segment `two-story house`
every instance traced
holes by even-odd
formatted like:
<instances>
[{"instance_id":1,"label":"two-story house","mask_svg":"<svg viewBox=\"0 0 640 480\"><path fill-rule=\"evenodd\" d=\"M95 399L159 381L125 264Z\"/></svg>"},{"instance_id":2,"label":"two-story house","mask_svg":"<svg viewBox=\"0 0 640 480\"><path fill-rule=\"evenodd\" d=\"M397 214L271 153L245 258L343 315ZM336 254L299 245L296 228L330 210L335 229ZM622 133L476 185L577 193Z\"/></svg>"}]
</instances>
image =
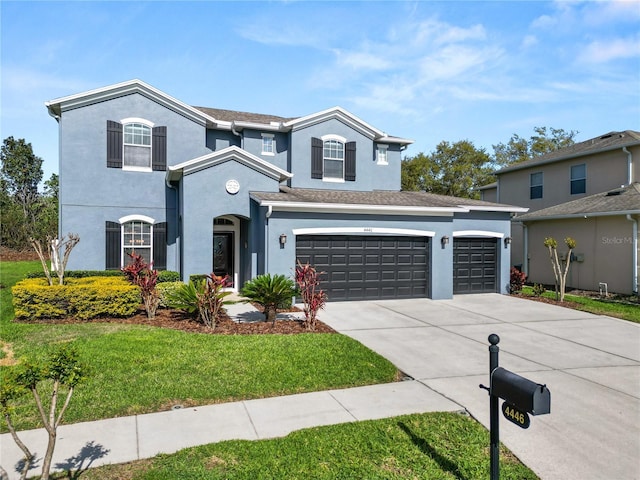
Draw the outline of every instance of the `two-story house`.
<instances>
[{"instance_id":1,"label":"two-story house","mask_svg":"<svg viewBox=\"0 0 640 480\"><path fill-rule=\"evenodd\" d=\"M505 292L509 281L510 215L525 209L492 203L413 192L400 192L401 153L412 141L386 134L338 106L302 117L290 118L190 106L137 79L46 102L47 110L59 122L60 234L77 233L81 240L69 260L68 269L118 269L128 261L127 253L135 250L159 269L176 270L186 282L192 274L214 273L231 277L234 290L261 273L292 275L297 261L309 262L325 274L323 284L330 301L413 297L450 298L454 293Z\"/></svg>"},{"instance_id":2,"label":"two-story house","mask_svg":"<svg viewBox=\"0 0 640 480\"><path fill-rule=\"evenodd\" d=\"M522 268L532 282L554 284L554 278L544 241L545 237L553 236L559 243L558 252L566 251L563 239L572 236L577 242L567 282L570 287L597 291L606 284L608 291L628 294L638 291L638 223L640 213L640 132L628 131L612 132L497 171L497 183L482 187L482 199L528 207L529 213L515 217L512 229L512 263Z\"/></svg>"}]
</instances>

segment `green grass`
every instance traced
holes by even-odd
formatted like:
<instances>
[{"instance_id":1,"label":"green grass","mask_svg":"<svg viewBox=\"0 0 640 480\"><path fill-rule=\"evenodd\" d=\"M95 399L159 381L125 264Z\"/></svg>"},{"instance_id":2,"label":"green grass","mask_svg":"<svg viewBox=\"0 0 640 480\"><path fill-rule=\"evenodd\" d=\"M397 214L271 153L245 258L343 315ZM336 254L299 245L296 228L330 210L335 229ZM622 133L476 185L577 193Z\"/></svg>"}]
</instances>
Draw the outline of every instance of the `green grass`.
<instances>
[{"instance_id":1,"label":"green grass","mask_svg":"<svg viewBox=\"0 0 640 480\"><path fill-rule=\"evenodd\" d=\"M621 302L621 301L601 299L595 299L577 295L565 294L565 302L572 302L566 306L594 314L610 316L638 323L640 323L640 305ZM522 291L523 295L533 296L533 287L525 286ZM543 297L555 300L556 296L555 292L547 290L543 295Z\"/></svg>"},{"instance_id":2,"label":"green grass","mask_svg":"<svg viewBox=\"0 0 640 480\"><path fill-rule=\"evenodd\" d=\"M229 441L186 449L171 455L160 455L152 459L121 465L101 467L84 472L80 478L87 480L147 480L266 479L431 479L472 480L489 477L488 432L472 418L453 413L432 413L411 415L379 420L312 428L294 432L283 438L259 441ZM539 478L502 447L500 464L501 478L524 480Z\"/></svg>"},{"instance_id":3,"label":"green grass","mask_svg":"<svg viewBox=\"0 0 640 480\"><path fill-rule=\"evenodd\" d=\"M144 326L100 323L87 323L63 325L25 324L14 322L9 287L0 291L0 337L3 343L10 345L17 359L44 356L52 345L61 342L73 342L91 372L88 380L76 389L70 407L65 416L65 423L70 423L165 410L176 404L190 406L388 382L395 380L397 370L390 362L348 337L335 334L264 335L206 335ZM21 279L26 272L40 268L38 262L2 262L0 281L7 287ZM23 429L39 426L35 408L30 396L24 396L16 411L16 428Z\"/></svg>"}]
</instances>

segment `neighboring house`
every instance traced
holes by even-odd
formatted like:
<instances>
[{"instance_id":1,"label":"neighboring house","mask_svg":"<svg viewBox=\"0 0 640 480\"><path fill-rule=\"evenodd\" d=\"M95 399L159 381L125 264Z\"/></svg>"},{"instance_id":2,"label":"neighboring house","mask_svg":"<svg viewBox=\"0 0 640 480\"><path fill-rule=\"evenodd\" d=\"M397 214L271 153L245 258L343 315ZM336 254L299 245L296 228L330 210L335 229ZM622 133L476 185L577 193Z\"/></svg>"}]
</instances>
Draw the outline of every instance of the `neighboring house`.
<instances>
[{"instance_id":1,"label":"neighboring house","mask_svg":"<svg viewBox=\"0 0 640 480\"><path fill-rule=\"evenodd\" d=\"M230 275L235 291L246 281L262 273L292 275L297 261L309 262L326 274L323 284L331 301L344 300L428 297L436 299L450 298L454 293L505 292L509 281L509 259L510 215L527 209L480 201L413 192L400 192L401 153L412 141L388 135L339 107L297 118L288 118L190 106L138 80L134 80L46 102L50 114L59 122L60 147L60 234L78 233L81 240L69 260L68 269L118 269L128 261L127 253L135 250L158 268L178 271L185 282L194 274Z\"/></svg>"},{"instance_id":2,"label":"neighboring house","mask_svg":"<svg viewBox=\"0 0 640 480\"><path fill-rule=\"evenodd\" d=\"M576 239L577 246L567 282L570 287L597 291L601 283L606 283L610 291L629 294L638 290L638 248L637 223L640 218L640 197L637 192L640 179L640 132L627 130L608 134L569 146L536 158L504 168L496 173L497 181L494 186L486 186L482 191L482 198L529 208L529 213L515 217L512 230L512 263L527 273L531 282L554 284L554 279L547 251L543 245L544 237L553 236L559 241L559 251L566 250L563 239L570 236Z\"/></svg>"}]
</instances>

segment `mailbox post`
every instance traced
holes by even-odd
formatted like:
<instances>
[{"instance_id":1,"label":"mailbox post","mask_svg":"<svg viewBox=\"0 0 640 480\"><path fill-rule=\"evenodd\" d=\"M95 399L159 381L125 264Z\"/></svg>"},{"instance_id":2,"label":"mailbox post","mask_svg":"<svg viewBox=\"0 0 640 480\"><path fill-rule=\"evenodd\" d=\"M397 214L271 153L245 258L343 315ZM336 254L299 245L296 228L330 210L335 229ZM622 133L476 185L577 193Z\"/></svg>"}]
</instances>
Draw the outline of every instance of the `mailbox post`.
<instances>
[{"instance_id":1,"label":"mailbox post","mask_svg":"<svg viewBox=\"0 0 640 480\"><path fill-rule=\"evenodd\" d=\"M490 399L490 480L499 480L499 415L498 411L499 399L504 399L503 412L506 418L522 428L528 428L530 423L528 414L537 415L550 413L550 392L546 386L536 383L499 366L498 357L499 349L498 344L500 340L499 335L491 334L488 338L489 343L490 369L490 387L481 384L479 387L489 391Z\"/></svg>"}]
</instances>

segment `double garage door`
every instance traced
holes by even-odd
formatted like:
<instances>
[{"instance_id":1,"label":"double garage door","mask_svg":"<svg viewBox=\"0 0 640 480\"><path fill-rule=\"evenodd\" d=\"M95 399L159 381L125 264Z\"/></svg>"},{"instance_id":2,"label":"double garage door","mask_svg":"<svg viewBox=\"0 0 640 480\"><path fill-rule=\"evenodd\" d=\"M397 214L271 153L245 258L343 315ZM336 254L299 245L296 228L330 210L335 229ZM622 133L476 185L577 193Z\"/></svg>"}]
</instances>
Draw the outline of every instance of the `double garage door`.
<instances>
[{"instance_id":1,"label":"double garage door","mask_svg":"<svg viewBox=\"0 0 640 480\"><path fill-rule=\"evenodd\" d=\"M428 237L386 236L366 236L344 235L340 236L310 235L299 235L296 239L296 254L299 262L312 264L319 272L323 272L321 286L327 293L329 301L416 298L429 297L429 276L430 241Z\"/></svg>"}]
</instances>

